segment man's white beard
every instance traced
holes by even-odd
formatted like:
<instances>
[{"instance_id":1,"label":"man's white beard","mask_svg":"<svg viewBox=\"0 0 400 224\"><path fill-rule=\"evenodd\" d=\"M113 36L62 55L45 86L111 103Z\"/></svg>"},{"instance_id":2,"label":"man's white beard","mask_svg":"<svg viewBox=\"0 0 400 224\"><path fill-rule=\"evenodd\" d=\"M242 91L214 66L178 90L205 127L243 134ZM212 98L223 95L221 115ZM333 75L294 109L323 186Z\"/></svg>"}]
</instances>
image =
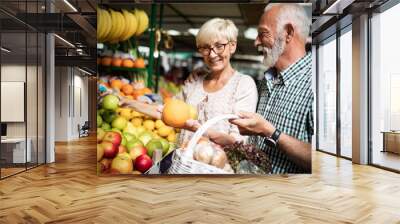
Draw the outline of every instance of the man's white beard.
<instances>
[{"instance_id":1,"label":"man's white beard","mask_svg":"<svg viewBox=\"0 0 400 224\"><path fill-rule=\"evenodd\" d=\"M263 64L269 69L272 67L274 67L279 58L282 54L285 48L286 42L285 44L284 38L282 38L279 36L274 42L272 48L270 48L263 46L263 56L264 54Z\"/></svg>"}]
</instances>

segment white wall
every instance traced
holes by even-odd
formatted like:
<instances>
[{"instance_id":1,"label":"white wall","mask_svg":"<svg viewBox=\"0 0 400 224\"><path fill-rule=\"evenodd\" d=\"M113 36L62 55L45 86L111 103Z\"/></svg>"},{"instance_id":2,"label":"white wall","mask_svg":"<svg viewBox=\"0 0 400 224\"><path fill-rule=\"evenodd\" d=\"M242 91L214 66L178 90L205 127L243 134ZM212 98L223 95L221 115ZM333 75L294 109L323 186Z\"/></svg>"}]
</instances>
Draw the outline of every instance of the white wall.
<instances>
[{"instance_id":1,"label":"white wall","mask_svg":"<svg viewBox=\"0 0 400 224\"><path fill-rule=\"evenodd\" d=\"M45 123L44 116L44 88L42 68L34 66L27 66L19 64L3 64L1 67L1 81L18 81L27 83L26 90L27 91L26 104L27 122L7 122L7 137L12 138L25 138L25 132L31 143L32 161L36 162L37 154L37 150L39 154L39 164L44 162L45 145L44 142L44 127ZM7 110L7 108L1 108L1 110ZM27 76L27 82L25 79Z\"/></svg>"},{"instance_id":2,"label":"white wall","mask_svg":"<svg viewBox=\"0 0 400 224\"><path fill-rule=\"evenodd\" d=\"M316 132L317 134L316 125L316 77L317 79L316 74L316 47L314 44L312 47L312 89L314 97L313 106L314 127L314 134L312 138L312 149L315 150L316 150Z\"/></svg>"},{"instance_id":3,"label":"white wall","mask_svg":"<svg viewBox=\"0 0 400 224\"><path fill-rule=\"evenodd\" d=\"M85 75L76 68L68 67L56 67L56 73L55 110L56 127L55 140L58 141L67 141L77 139L79 138L78 128L78 124L83 125L88 119L88 78L82 75Z\"/></svg>"}]
</instances>

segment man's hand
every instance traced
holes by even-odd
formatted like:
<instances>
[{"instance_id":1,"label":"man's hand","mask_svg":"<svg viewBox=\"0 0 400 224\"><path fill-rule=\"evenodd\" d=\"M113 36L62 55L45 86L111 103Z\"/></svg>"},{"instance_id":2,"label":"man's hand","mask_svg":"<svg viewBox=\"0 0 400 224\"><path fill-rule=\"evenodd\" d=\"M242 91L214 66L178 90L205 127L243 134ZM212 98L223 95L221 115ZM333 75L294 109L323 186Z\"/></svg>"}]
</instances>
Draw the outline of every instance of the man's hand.
<instances>
[{"instance_id":1,"label":"man's hand","mask_svg":"<svg viewBox=\"0 0 400 224\"><path fill-rule=\"evenodd\" d=\"M241 135L258 135L266 137L270 137L275 130L275 128L271 123L266 120L260 115L256 113L246 112L240 112L238 113L239 119L231 119L230 122L235 125L237 125Z\"/></svg>"}]
</instances>

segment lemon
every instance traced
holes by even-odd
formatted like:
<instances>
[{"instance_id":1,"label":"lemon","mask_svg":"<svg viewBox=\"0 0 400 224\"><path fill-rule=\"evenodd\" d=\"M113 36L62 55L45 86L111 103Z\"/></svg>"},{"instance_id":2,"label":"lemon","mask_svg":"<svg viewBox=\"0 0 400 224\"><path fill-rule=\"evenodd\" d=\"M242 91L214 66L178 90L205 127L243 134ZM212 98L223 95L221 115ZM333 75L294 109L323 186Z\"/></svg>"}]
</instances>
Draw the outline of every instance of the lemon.
<instances>
[{"instance_id":1,"label":"lemon","mask_svg":"<svg viewBox=\"0 0 400 224\"><path fill-rule=\"evenodd\" d=\"M136 127L140 127L142 124L143 120L141 118L135 117L137 118L133 118L131 121L132 124Z\"/></svg>"},{"instance_id":2,"label":"lemon","mask_svg":"<svg viewBox=\"0 0 400 224\"><path fill-rule=\"evenodd\" d=\"M164 126L165 126L165 125L162 120L156 120L155 125L156 128L159 129Z\"/></svg>"},{"instance_id":3,"label":"lemon","mask_svg":"<svg viewBox=\"0 0 400 224\"><path fill-rule=\"evenodd\" d=\"M168 135L167 140L170 142L175 142L176 140L176 136L175 132L172 132Z\"/></svg>"},{"instance_id":4,"label":"lemon","mask_svg":"<svg viewBox=\"0 0 400 224\"><path fill-rule=\"evenodd\" d=\"M144 116L140 113L136 111L132 111L132 116L133 118L137 117L141 117Z\"/></svg>"},{"instance_id":5,"label":"lemon","mask_svg":"<svg viewBox=\"0 0 400 224\"><path fill-rule=\"evenodd\" d=\"M150 120L145 120L143 123L144 128L145 128L150 131L151 131L155 128L155 124L154 121Z\"/></svg>"},{"instance_id":6,"label":"lemon","mask_svg":"<svg viewBox=\"0 0 400 224\"><path fill-rule=\"evenodd\" d=\"M120 116L125 117L123 118L130 119L131 117L131 113L130 109L126 108L122 108L124 109L121 109L120 114Z\"/></svg>"},{"instance_id":7,"label":"lemon","mask_svg":"<svg viewBox=\"0 0 400 224\"><path fill-rule=\"evenodd\" d=\"M164 126L159 129L158 130L158 135L160 135L162 137L167 137L173 130L172 128L167 126Z\"/></svg>"}]
</instances>

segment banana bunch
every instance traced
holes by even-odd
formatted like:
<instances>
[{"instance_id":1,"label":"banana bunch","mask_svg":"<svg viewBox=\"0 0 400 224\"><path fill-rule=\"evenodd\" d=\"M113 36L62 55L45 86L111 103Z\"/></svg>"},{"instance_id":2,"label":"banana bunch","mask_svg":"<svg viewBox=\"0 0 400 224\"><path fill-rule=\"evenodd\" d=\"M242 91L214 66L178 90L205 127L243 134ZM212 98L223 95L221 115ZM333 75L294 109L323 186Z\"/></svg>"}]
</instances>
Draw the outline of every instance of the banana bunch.
<instances>
[{"instance_id":1,"label":"banana bunch","mask_svg":"<svg viewBox=\"0 0 400 224\"><path fill-rule=\"evenodd\" d=\"M97 8L97 36L98 42L104 42L105 38L111 30L112 26L112 23L111 16L108 11L100 8Z\"/></svg>"},{"instance_id":2,"label":"banana bunch","mask_svg":"<svg viewBox=\"0 0 400 224\"><path fill-rule=\"evenodd\" d=\"M137 9L135 9L134 12L135 15L138 20L138 26L137 30L135 34L136 36L140 36L148 27L149 23L149 19L145 11Z\"/></svg>"},{"instance_id":3,"label":"banana bunch","mask_svg":"<svg viewBox=\"0 0 400 224\"><path fill-rule=\"evenodd\" d=\"M98 42L105 42L116 43L120 41L125 41L134 35L137 36L141 35L148 27L149 23L149 19L146 13L142 10L136 9L132 12L124 9L120 10L123 12L116 11L112 9L107 10L99 8L97 10L97 34Z\"/></svg>"}]
</instances>

